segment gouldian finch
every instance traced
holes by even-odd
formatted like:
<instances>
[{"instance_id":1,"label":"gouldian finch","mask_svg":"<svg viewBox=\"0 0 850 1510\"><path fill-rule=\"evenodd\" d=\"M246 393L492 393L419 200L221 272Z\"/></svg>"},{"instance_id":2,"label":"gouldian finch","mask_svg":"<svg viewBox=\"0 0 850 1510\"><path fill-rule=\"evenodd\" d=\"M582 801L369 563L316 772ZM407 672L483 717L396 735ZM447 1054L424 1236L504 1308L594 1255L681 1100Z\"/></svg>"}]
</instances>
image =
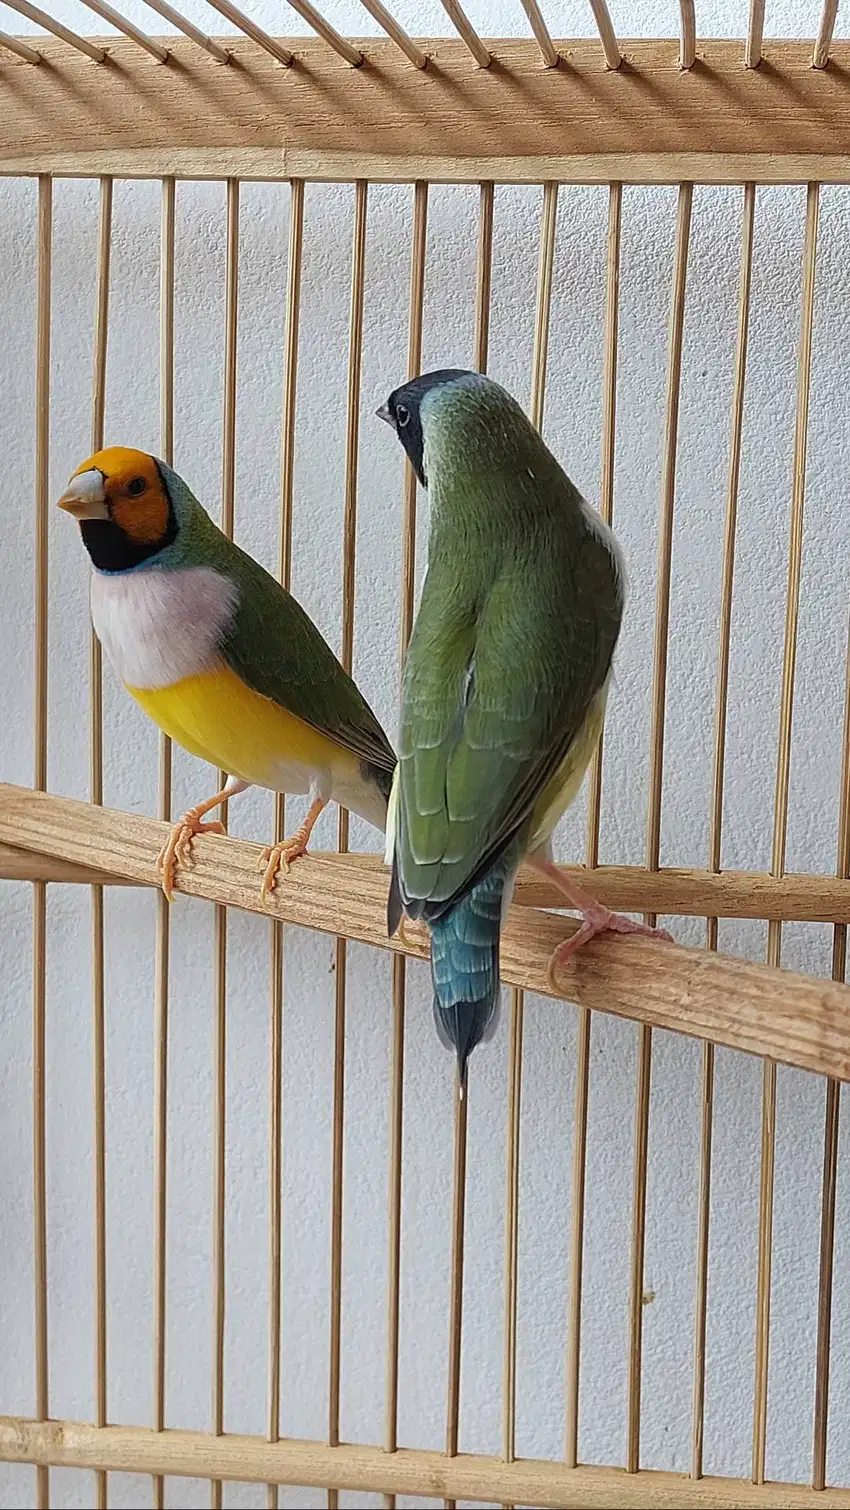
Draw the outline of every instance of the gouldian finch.
<instances>
[{"instance_id":1,"label":"gouldian finch","mask_svg":"<svg viewBox=\"0 0 850 1510\"><path fill-rule=\"evenodd\" d=\"M168 465L141 451L111 446L87 459L74 474L58 505L76 518L92 562L91 609L94 628L115 671L135 699L165 733L191 753L231 773L223 789L188 811L174 828L158 859L164 892L171 898L176 864L186 859L194 834L224 831L220 822L203 822L204 816L250 784L311 797L306 819L290 838L265 850L261 895L265 903L279 870L304 853L319 813L331 798L383 830L396 757L377 719L304 610L277 581L219 530L182 480Z\"/></svg>"},{"instance_id":2,"label":"gouldian finch","mask_svg":"<svg viewBox=\"0 0 850 1510\"><path fill-rule=\"evenodd\" d=\"M587 940L602 931L656 933L603 907L552 864L550 834L579 788L600 736L624 601L623 573L615 537L570 481L518 404L499 385L476 373L453 369L432 372L395 390L377 413L394 427L421 484L428 490L431 511L427 574L404 668L399 756L387 825L387 863L393 862L387 924L392 937L404 914L427 921L430 929L435 1019L442 1038L455 1049L462 1089L469 1055L488 1030L499 996L499 933L519 864L524 858L548 876L584 921L550 961L550 975Z\"/></svg>"}]
</instances>

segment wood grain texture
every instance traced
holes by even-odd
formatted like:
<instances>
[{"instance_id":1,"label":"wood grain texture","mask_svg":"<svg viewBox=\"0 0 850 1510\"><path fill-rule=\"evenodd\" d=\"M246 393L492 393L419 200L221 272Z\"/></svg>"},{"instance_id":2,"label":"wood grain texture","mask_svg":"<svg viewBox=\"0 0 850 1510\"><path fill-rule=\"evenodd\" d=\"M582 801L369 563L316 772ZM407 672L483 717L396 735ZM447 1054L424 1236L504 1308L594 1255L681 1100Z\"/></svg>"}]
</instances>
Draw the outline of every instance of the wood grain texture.
<instances>
[{"instance_id":1,"label":"wood grain texture","mask_svg":"<svg viewBox=\"0 0 850 1510\"><path fill-rule=\"evenodd\" d=\"M850 1079L850 987L700 950L674 947L652 939L614 937L591 941L564 972L561 996L568 1001L753 1053L844 1080ZM357 865L357 886L352 886L352 857L333 854L301 859L264 909L256 876L260 846L237 840L205 835L194 842L192 868L178 867L176 891L421 958L427 955L426 933L420 924L407 926L410 948L386 937L387 871L378 863ZM154 883L156 856L169 829L163 822L0 784L0 840L109 871L143 883ZM505 984L552 995L546 968L552 951L577 925L571 918L513 907L503 932L502 977ZM589 873L594 886L602 871Z\"/></svg>"},{"instance_id":2,"label":"wood grain texture","mask_svg":"<svg viewBox=\"0 0 850 1510\"><path fill-rule=\"evenodd\" d=\"M707 1477L697 1481L670 1472L646 1471L627 1477L620 1468L582 1466L572 1469L555 1462L519 1459L508 1465L498 1458L467 1454L448 1458L436 1452L401 1448L390 1454L377 1447L345 1444L333 1448L318 1442L288 1439L272 1444L259 1437L229 1435L215 1437L199 1432L116 1426L98 1428L85 1423L57 1420L41 1423L9 1416L0 1418L0 1461L202 1477L214 1472L219 1478L249 1482L265 1481L368 1492L383 1489L398 1494L552 1507L562 1510L650 1510L850 1510L850 1489L813 1490L805 1485L771 1483L758 1487L745 1480Z\"/></svg>"},{"instance_id":3,"label":"wood grain texture","mask_svg":"<svg viewBox=\"0 0 850 1510\"><path fill-rule=\"evenodd\" d=\"M558 42L558 67L542 68L537 42L519 39L487 41L493 62L481 70L459 39L420 41L429 66L417 70L390 39L357 40L365 62L355 71L319 39L295 39L293 67L285 68L245 36L220 39L232 62L224 68L187 38L168 37L169 61L158 65L128 39L100 39L108 61L99 67L66 43L48 37L38 45L43 62L37 69L11 54L0 53L0 172L86 175L354 179L385 180L639 182L850 181L850 42L834 42L828 69L811 68L811 42L766 42L758 69L744 68L740 41L699 41L693 68L680 70L677 40L623 42L621 67L609 69L597 41Z\"/></svg>"},{"instance_id":4,"label":"wood grain texture","mask_svg":"<svg viewBox=\"0 0 850 1510\"><path fill-rule=\"evenodd\" d=\"M658 915L758 919L846 924L850 921L850 880L827 875L790 873L777 879L764 872L728 871L714 873L707 870L667 867L651 873L641 866L600 866L588 870L580 866L564 866L565 872L581 877L581 884L596 898L615 910L637 913L648 911ZM46 848L36 848L42 817L28 818L19 829L20 810L7 804L10 794L30 796L29 789L0 785L0 879L133 886L155 886L153 873L128 875L121 870L120 856L111 852L102 859L120 867L109 870L61 857ZM519 872L513 900L516 907L561 908L563 899L547 880L527 866ZM357 853L335 857L335 863L349 867L349 876L362 871L382 872L382 861L375 855ZM311 851L311 859L321 862L325 857L320 851ZM63 804L67 799L50 799Z\"/></svg>"}]
</instances>

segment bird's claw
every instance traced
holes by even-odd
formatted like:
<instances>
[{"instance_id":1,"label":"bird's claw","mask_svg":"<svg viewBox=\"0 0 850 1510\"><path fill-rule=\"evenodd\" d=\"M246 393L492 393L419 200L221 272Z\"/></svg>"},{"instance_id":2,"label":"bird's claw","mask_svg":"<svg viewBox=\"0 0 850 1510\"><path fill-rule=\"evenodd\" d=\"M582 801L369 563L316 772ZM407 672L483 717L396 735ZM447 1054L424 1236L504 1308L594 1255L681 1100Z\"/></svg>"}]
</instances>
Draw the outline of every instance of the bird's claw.
<instances>
[{"instance_id":1,"label":"bird's claw","mask_svg":"<svg viewBox=\"0 0 850 1510\"><path fill-rule=\"evenodd\" d=\"M600 906L583 918L579 928L554 951L548 963L547 974L549 984L556 993L560 990L557 973L583 945L598 934L605 933L633 934L653 938L670 943L676 943L671 934L663 929L655 928Z\"/></svg>"},{"instance_id":2,"label":"bird's claw","mask_svg":"<svg viewBox=\"0 0 850 1510\"><path fill-rule=\"evenodd\" d=\"M264 906L268 905L270 894L274 891L278 872L282 869L284 877L288 876L291 864L308 851L307 837L297 833L292 837L274 845L265 847L258 860L257 869L264 872L260 890L261 900Z\"/></svg>"},{"instance_id":3,"label":"bird's claw","mask_svg":"<svg viewBox=\"0 0 850 1510\"><path fill-rule=\"evenodd\" d=\"M163 893L169 902L174 902L174 881L177 864L192 864L191 847L194 837L199 834L225 834L224 825L218 821L203 821L194 810L189 810L172 828L171 833L157 856L156 866L160 876Z\"/></svg>"}]
</instances>

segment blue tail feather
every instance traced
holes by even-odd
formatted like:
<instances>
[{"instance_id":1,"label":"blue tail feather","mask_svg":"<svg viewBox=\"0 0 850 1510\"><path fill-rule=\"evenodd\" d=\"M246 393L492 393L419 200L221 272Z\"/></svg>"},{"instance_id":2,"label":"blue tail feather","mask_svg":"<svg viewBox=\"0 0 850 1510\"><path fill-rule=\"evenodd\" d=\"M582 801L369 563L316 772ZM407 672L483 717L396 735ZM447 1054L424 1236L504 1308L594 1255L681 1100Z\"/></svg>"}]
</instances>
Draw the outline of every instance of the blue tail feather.
<instances>
[{"instance_id":1,"label":"blue tail feather","mask_svg":"<svg viewBox=\"0 0 850 1510\"><path fill-rule=\"evenodd\" d=\"M450 910L430 923L431 939L431 969L434 992L434 1017L441 1040L456 1051L461 1086L465 1083L468 1056L485 1035L492 1021L499 997L499 943L505 888L516 864L502 861Z\"/></svg>"}]
</instances>

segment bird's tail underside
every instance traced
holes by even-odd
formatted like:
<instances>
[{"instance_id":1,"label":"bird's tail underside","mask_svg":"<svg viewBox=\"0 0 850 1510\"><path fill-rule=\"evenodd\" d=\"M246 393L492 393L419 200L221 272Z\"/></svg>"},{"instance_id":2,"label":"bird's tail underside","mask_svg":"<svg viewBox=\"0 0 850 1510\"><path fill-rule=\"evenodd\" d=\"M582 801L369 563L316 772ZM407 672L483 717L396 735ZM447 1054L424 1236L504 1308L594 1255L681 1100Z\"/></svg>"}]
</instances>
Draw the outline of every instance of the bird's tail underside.
<instances>
[{"instance_id":1,"label":"bird's tail underside","mask_svg":"<svg viewBox=\"0 0 850 1510\"><path fill-rule=\"evenodd\" d=\"M470 1053L494 1026L499 998L499 946L504 894L509 874L499 866L486 876L450 910L430 923L431 939L431 969L434 992L434 1017L441 1040L455 1050L461 1087L465 1086L467 1063Z\"/></svg>"}]
</instances>

